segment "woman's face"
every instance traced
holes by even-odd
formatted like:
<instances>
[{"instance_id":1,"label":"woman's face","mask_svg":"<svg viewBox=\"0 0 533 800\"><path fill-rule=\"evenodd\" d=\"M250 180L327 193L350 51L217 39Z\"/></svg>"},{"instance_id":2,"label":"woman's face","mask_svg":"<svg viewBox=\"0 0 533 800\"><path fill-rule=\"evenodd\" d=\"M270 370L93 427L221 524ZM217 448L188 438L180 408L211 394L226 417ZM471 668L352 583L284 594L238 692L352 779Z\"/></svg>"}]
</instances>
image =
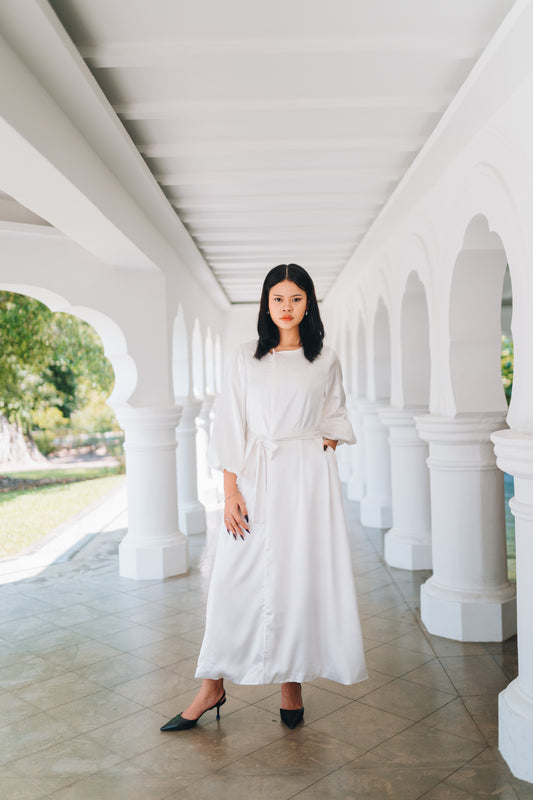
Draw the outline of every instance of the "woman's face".
<instances>
[{"instance_id":1,"label":"woman's face","mask_svg":"<svg viewBox=\"0 0 533 800\"><path fill-rule=\"evenodd\" d=\"M269 310L271 318L278 328L287 330L298 327L304 316L307 306L307 294L294 283L288 280L284 280L270 288L269 296Z\"/></svg>"}]
</instances>

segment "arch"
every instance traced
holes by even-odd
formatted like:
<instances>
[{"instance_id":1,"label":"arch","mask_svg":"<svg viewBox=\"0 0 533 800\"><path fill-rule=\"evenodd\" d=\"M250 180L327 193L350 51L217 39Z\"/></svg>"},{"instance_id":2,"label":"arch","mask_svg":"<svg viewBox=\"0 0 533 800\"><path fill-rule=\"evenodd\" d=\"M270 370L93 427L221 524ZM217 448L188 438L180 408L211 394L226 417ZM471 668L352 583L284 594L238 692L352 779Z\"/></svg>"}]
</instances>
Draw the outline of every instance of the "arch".
<instances>
[{"instance_id":1,"label":"arch","mask_svg":"<svg viewBox=\"0 0 533 800\"><path fill-rule=\"evenodd\" d=\"M401 307L401 378L403 401L404 407L428 406L430 391L430 369L429 318L427 301L425 288L416 271L409 272Z\"/></svg>"},{"instance_id":2,"label":"arch","mask_svg":"<svg viewBox=\"0 0 533 800\"><path fill-rule=\"evenodd\" d=\"M127 351L127 344L125 336L118 324L108 316L96 309L87 306L73 305L62 295L42 287L26 284L15 284L1 282L0 290L10 291L31 297L41 302L54 312L61 312L71 314L83 320L92 326L101 338L104 349L104 353L111 363L115 377L115 382L113 390L107 401L110 406L125 404L131 396L136 388L138 377L135 363Z\"/></svg>"},{"instance_id":3,"label":"arch","mask_svg":"<svg viewBox=\"0 0 533 800\"><path fill-rule=\"evenodd\" d=\"M199 321L197 317L194 322L192 338L192 369L193 391L196 397L200 398L204 396L205 392L204 348L203 345L203 339Z\"/></svg>"},{"instance_id":4,"label":"arch","mask_svg":"<svg viewBox=\"0 0 533 800\"><path fill-rule=\"evenodd\" d=\"M365 329L362 315L359 315L357 331L357 356L356 375L357 397L365 397L367 393L367 355Z\"/></svg>"},{"instance_id":5,"label":"arch","mask_svg":"<svg viewBox=\"0 0 533 800\"><path fill-rule=\"evenodd\" d=\"M507 264L507 255L501 239L498 234L490 230L487 219L483 214L478 214L471 221L466 230L462 248L455 261L450 291L449 316L450 343L449 352L451 381L456 413L478 411L507 411L507 406L501 375L501 306L503 282Z\"/></svg>"},{"instance_id":6,"label":"arch","mask_svg":"<svg viewBox=\"0 0 533 800\"><path fill-rule=\"evenodd\" d=\"M176 316L174 320L172 339L172 374L174 394L175 398L185 398L189 396L190 388L190 374L189 351L187 329L182 306L180 305Z\"/></svg>"},{"instance_id":7,"label":"arch","mask_svg":"<svg viewBox=\"0 0 533 800\"><path fill-rule=\"evenodd\" d=\"M389 314L382 297L380 297L377 306L374 318L373 332L374 368L374 399L380 401L386 401L390 398L391 386L391 348Z\"/></svg>"},{"instance_id":8,"label":"arch","mask_svg":"<svg viewBox=\"0 0 533 800\"><path fill-rule=\"evenodd\" d=\"M215 394L215 376L214 353L214 348L212 335L210 327L208 327L206 332L205 343L205 391L209 394Z\"/></svg>"},{"instance_id":9,"label":"arch","mask_svg":"<svg viewBox=\"0 0 533 800\"><path fill-rule=\"evenodd\" d=\"M215 388L217 393L220 391L222 383L222 349L220 335L216 334L215 340L214 351L214 358L215 380Z\"/></svg>"}]
</instances>

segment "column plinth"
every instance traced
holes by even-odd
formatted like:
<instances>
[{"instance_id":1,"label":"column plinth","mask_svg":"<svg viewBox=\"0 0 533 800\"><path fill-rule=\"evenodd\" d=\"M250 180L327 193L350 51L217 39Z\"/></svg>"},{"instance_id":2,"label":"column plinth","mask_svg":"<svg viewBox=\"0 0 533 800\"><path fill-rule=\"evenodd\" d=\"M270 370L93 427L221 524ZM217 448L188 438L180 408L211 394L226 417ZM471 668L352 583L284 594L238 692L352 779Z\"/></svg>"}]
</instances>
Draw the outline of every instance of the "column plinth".
<instances>
[{"instance_id":1,"label":"column plinth","mask_svg":"<svg viewBox=\"0 0 533 800\"><path fill-rule=\"evenodd\" d=\"M478 414L469 412L452 418L429 415L415 418L420 437L429 444L432 546L434 575L421 587L421 616L426 628L433 634L461 641L504 641L516 632L515 588L507 579L503 473L498 468L489 435L504 423L504 415L497 413Z\"/></svg>"},{"instance_id":2,"label":"column plinth","mask_svg":"<svg viewBox=\"0 0 533 800\"><path fill-rule=\"evenodd\" d=\"M531 621L531 610L533 606L533 582L531 578L533 571L533 434L510 430L500 430L491 435L499 468L514 477L515 496L510 502L510 507L515 519L517 619L519 675L499 696L499 748L514 775L523 780L533 782L533 627Z\"/></svg>"},{"instance_id":3,"label":"column plinth","mask_svg":"<svg viewBox=\"0 0 533 800\"><path fill-rule=\"evenodd\" d=\"M128 532L119 547L119 567L121 576L136 579L158 579L186 573L188 569L188 551L186 538L179 529L178 520L176 466L176 438L175 431L181 415L181 408L177 406L166 406L133 408L125 406L116 409L118 420L125 433L126 472L128 497Z\"/></svg>"},{"instance_id":4,"label":"column plinth","mask_svg":"<svg viewBox=\"0 0 533 800\"><path fill-rule=\"evenodd\" d=\"M365 401L361 406L361 412L363 416L366 466L366 493L361 505L361 522L365 527L384 528L390 528L392 523L390 460L390 453L388 441L388 431L379 418L378 409L383 406L377 402Z\"/></svg>"},{"instance_id":5,"label":"column plinth","mask_svg":"<svg viewBox=\"0 0 533 800\"><path fill-rule=\"evenodd\" d=\"M431 569L432 563L431 526L429 472L426 462L428 454L428 444L419 437L414 418L415 414L423 413L425 409L403 409L384 408L379 410L379 417L389 431L391 466L392 529L385 535L384 546L386 562L391 566L408 570Z\"/></svg>"},{"instance_id":6,"label":"column plinth","mask_svg":"<svg viewBox=\"0 0 533 800\"><path fill-rule=\"evenodd\" d=\"M184 399L181 417L176 432L178 445L177 454L178 506L180 527L187 536L204 533L206 529L206 520L205 509L198 497L197 447L196 440L197 432L196 419L203 403L199 400Z\"/></svg>"}]
</instances>

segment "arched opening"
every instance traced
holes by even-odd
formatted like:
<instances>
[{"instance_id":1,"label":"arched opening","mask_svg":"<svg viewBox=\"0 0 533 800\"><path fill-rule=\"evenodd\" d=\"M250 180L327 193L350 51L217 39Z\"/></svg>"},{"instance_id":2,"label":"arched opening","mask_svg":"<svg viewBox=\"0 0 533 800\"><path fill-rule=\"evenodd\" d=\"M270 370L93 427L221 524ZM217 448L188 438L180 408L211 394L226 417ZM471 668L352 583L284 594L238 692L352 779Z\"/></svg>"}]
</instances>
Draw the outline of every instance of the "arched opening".
<instances>
[{"instance_id":1,"label":"arched opening","mask_svg":"<svg viewBox=\"0 0 533 800\"><path fill-rule=\"evenodd\" d=\"M402 302L401 317L401 347L403 407L429 407L430 377L429 320L425 289L414 270L409 276Z\"/></svg>"},{"instance_id":2,"label":"arched opening","mask_svg":"<svg viewBox=\"0 0 533 800\"><path fill-rule=\"evenodd\" d=\"M213 338L212 337L211 329L208 326L205 341L205 390L207 394L214 395L215 393L215 375L214 352Z\"/></svg>"},{"instance_id":3,"label":"arched opening","mask_svg":"<svg viewBox=\"0 0 533 800\"><path fill-rule=\"evenodd\" d=\"M222 350L220 336L218 333L215 338L214 352L215 386L216 394L220 391L222 383Z\"/></svg>"},{"instance_id":4,"label":"arched opening","mask_svg":"<svg viewBox=\"0 0 533 800\"><path fill-rule=\"evenodd\" d=\"M115 487L117 475L123 473L122 433L108 401L111 396L127 399L135 385L135 369L126 352L124 336L114 322L93 309L70 306L64 298L37 287L3 284L0 288L0 335L2 342L0 357L0 462L4 480L0 527L6 534L0 544L0 557L10 558L29 548L42 547L43 538ZM50 539L48 550L60 551L60 545ZM106 353L115 353L116 371Z\"/></svg>"},{"instance_id":5,"label":"arched opening","mask_svg":"<svg viewBox=\"0 0 533 800\"><path fill-rule=\"evenodd\" d=\"M177 398L187 398L189 395L190 382L189 357L189 353L187 331L182 307L180 305L177 316L174 321L173 330L172 371L174 396Z\"/></svg>"},{"instance_id":6,"label":"arched opening","mask_svg":"<svg viewBox=\"0 0 533 800\"><path fill-rule=\"evenodd\" d=\"M367 357L365 333L363 321L360 316L357 331L357 363L356 367L357 385L357 397L365 397L367 393Z\"/></svg>"},{"instance_id":7,"label":"arched opening","mask_svg":"<svg viewBox=\"0 0 533 800\"><path fill-rule=\"evenodd\" d=\"M462 248L455 262L450 299L450 369L456 412L506 412L507 406L501 375L501 316L503 283L507 265L507 257L499 234L490 231L485 216L477 215L468 226Z\"/></svg>"},{"instance_id":8,"label":"arched opening","mask_svg":"<svg viewBox=\"0 0 533 800\"><path fill-rule=\"evenodd\" d=\"M192 337L192 368L193 392L197 398L203 397L205 392L204 350L201 330L199 320L195 318Z\"/></svg>"},{"instance_id":9,"label":"arched opening","mask_svg":"<svg viewBox=\"0 0 533 800\"><path fill-rule=\"evenodd\" d=\"M512 385L512 290L511 273L503 242L496 232L490 231L487 220L483 215L478 215L471 222L466 231L462 249L456 260L450 300L450 364L455 403L457 412L500 412L505 416L511 399ZM515 580L516 571L514 533L514 518L507 504L515 492L511 475L504 474L505 518L501 523L505 534L507 562L507 572L510 579Z\"/></svg>"},{"instance_id":10,"label":"arched opening","mask_svg":"<svg viewBox=\"0 0 533 800\"><path fill-rule=\"evenodd\" d=\"M373 336L374 344L374 399L380 403L385 403L389 401L391 390L391 355L390 332L389 316L382 297L380 298L376 312L374 322Z\"/></svg>"}]
</instances>

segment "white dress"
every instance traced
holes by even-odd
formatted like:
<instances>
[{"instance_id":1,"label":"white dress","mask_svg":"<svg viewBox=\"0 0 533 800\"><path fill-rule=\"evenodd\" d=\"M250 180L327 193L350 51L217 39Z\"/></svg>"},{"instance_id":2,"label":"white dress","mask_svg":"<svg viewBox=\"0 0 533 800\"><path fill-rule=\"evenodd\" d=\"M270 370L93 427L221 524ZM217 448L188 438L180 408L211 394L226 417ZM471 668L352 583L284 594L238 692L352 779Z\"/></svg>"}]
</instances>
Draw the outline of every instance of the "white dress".
<instances>
[{"instance_id":1,"label":"white dress","mask_svg":"<svg viewBox=\"0 0 533 800\"><path fill-rule=\"evenodd\" d=\"M323 437L348 443L356 442L346 411L340 364L334 351L326 345L314 363L307 360L302 349L269 353L260 360L253 358L257 342L241 345L230 361L216 409L209 455L212 466L234 472L248 509L250 533L243 539L228 534L222 521L208 596L206 627L196 673L197 678L225 678L240 684L263 684L310 681L322 677L349 685L367 677L339 476L334 450L323 450Z\"/></svg>"}]
</instances>

